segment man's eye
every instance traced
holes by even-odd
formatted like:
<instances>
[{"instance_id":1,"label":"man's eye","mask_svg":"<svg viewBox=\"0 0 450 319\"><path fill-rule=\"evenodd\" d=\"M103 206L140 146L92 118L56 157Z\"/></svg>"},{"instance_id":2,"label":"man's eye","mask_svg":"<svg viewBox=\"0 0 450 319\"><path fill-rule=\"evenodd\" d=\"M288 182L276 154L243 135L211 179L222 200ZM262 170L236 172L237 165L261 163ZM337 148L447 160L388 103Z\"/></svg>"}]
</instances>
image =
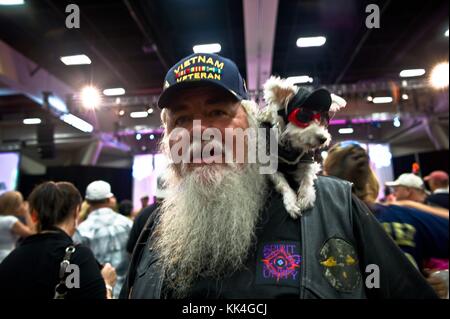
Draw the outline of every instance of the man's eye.
<instances>
[{"instance_id":1,"label":"man's eye","mask_svg":"<svg viewBox=\"0 0 450 319\"><path fill-rule=\"evenodd\" d=\"M227 115L227 113L221 110L214 110L210 112L210 115L213 116L223 116Z\"/></svg>"}]
</instances>

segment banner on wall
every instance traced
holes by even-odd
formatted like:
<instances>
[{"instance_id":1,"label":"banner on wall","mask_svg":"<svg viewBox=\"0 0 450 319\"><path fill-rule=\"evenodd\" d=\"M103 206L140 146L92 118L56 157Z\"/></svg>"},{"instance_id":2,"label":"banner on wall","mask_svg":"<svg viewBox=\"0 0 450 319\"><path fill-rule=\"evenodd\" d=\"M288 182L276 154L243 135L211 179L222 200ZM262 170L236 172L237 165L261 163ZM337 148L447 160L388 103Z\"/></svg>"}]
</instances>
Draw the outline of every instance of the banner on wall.
<instances>
[{"instance_id":1,"label":"banner on wall","mask_svg":"<svg viewBox=\"0 0 450 319\"><path fill-rule=\"evenodd\" d=\"M0 194L4 193L4 192L12 190L16 190L17 186L18 177L20 160L20 154L16 152L7 152L3 153L0 153Z\"/></svg>"}]
</instances>

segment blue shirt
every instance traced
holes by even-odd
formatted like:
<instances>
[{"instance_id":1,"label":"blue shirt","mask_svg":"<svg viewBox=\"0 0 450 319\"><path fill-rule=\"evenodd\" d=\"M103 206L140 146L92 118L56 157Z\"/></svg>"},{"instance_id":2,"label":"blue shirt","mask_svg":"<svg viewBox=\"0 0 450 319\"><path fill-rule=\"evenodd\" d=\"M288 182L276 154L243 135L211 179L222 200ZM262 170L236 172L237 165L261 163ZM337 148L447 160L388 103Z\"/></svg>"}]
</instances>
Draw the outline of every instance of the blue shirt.
<instances>
[{"instance_id":1,"label":"blue shirt","mask_svg":"<svg viewBox=\"0 0 450 319\"><path fill-rule=\"evenodd\" d=\"M403 251L408 258L421 270L424 262L430 258L443 258L447 259L449 256L449 220L415 209L393 205L387 206L376 204L372 208L376 217L382 225L386 231Z\"/></svg>"},{"instance_id":2,"label":"blue shirt","mask_svg":"<svg viewBox=\"0 0 450 319\"><path fill-rule=\"evenodd\" d=\"M89 247L100 264L110 263L116 269L117 277L117 281L115 286L113 295L118 296L126 274L129 263L129 256L126 250L126 246L128 238L132 225L132 221L126 217L115 212L109 208L101 208L90 213L88 217L77 229L78 233L74 238L75 242L79 237L79 241Z\"/></svg>"}]
</instances>

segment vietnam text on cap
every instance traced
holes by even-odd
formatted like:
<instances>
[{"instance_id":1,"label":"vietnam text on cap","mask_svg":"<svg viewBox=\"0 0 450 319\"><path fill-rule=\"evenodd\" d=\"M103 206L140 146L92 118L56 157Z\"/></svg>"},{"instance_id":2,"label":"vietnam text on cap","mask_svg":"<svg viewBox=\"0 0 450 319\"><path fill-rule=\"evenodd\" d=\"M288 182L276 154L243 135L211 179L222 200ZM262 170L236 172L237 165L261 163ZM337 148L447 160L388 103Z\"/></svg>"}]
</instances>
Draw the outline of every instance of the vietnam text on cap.
<instances>
[{"instance_id":1,"label":"vietnam text on cap","mask_svg":"<svg viewBox=\"0 0 450 319\"><path fill-rule=\"evenodd\" d=\"M173 66L166 74L164 82L163 91L158 100L158 106L161 108L167 107L167 103L169 99L178 93L180 89L191 87L199 86L207 84L216 86L225 90L230 93L239 100L248 99L248 95L246 86L237 66L233 61L216 54L194 53L182 59Z\"/></svg>"}]
</instances>

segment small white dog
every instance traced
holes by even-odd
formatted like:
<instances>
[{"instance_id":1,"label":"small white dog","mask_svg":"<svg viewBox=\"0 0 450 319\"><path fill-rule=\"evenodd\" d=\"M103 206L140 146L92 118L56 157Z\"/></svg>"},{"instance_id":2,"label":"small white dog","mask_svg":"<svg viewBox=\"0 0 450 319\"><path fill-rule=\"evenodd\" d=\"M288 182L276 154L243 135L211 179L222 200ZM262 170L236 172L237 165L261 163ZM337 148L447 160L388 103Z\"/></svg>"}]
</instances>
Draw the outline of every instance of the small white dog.
<instances>
[{"instance_id":1,"label":"small white dog","mask_svg":"<svg viewBox=\"0 0 450 319\"><path fill-rule=\"evenodd\" d=\"M330 93L326 89L321 89L311 92L304 88L296 86L278 77L272 77L264 84L264 96L267 106L259 112L258 119L261 124L278 129L279 143L279 171L271 175L276 190L282 194L285 207L291 217L295 219L307 209L313 206L316 198L314 183L321 165L314 161L312 155L314 150L328 146L331 140L331 136L327 129L329 119L328 112L338 110L340 106L332 101ZM289 175L299 186L297 192L293 190L284 174Z\"/></svg>"}]
</instances>

